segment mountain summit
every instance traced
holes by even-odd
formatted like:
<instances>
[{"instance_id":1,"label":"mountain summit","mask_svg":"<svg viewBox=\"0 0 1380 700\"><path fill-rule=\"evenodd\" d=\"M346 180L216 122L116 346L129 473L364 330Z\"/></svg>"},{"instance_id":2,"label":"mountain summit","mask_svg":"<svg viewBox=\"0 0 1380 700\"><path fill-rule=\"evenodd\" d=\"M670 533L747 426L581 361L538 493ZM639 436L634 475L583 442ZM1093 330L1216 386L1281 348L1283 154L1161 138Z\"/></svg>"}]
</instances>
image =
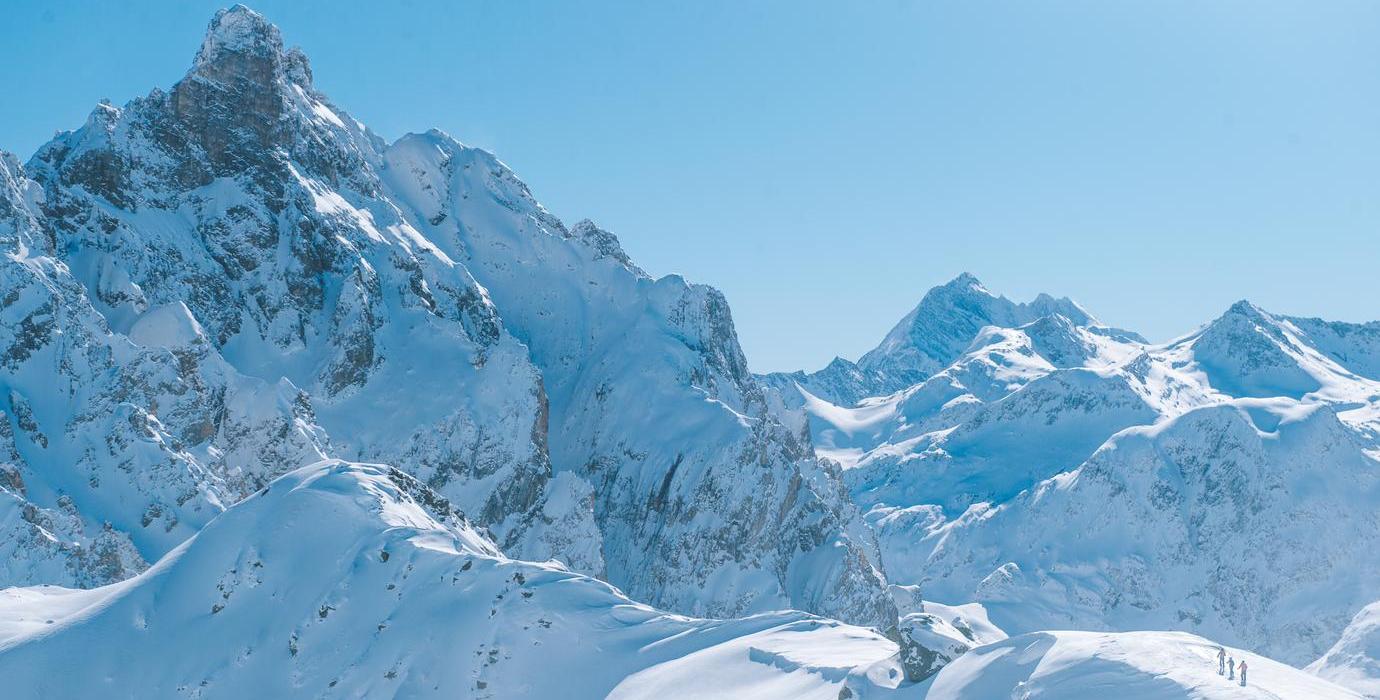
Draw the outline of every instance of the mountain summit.
<instances>
[{"instance_id":1,"label":"mountain summit","mask_svg":"<svg viewBox=\"0 0 1380 700\"><path fill-rule=\"evenodd\" d=\"M554 558L651 603L683 613L728 617L790 606L872 626L899 638L899 620L869 533L809 444L768 411L764 390L747 371L727 304L719 291L672 276L652 280L626 256L614 235L589 222L567 227L543 208L517 176L494 156L434 131L384 142L313 88L307 61L259 14L238 5L215 15L190 71L168 93L158 89L119 108L101 104L81 128L60 134L7 176L4 210L18 212L27 241L52 236L52 246L22 248L25 289L9 310L6 414L14 436L9 529L0 533L16 555L0 583L89 585L119 581L169 553L228 507L292 469L328 456L391 463L418 479L464 514L508 555L542 561ZM73 316L64 335L50 330L55 309Z\"/></svg>"}]
</instances>

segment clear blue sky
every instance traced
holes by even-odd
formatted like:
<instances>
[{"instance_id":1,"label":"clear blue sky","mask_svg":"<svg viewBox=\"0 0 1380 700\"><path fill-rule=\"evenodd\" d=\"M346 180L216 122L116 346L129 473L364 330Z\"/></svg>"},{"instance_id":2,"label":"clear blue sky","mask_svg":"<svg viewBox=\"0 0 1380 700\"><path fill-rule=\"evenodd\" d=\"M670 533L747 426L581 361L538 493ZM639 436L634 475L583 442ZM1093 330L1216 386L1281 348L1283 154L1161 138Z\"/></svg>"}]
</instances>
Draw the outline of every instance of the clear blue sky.
<instances>
[{"instance_id":1,"label":"clear blue sky","mask_svg":"<svg viewBox=\"0 0 1380 700\"><path fill-rule=\"evenodd\" d=\"M619 235L632 256L653 274L680 272L726 292L752 366L758 371L820 366L836 354L854 358L877 342L929 287L969 270L994 290L1021 299L1042 290L1079 299L1104 320L1161 339L1189 331L1243 297L1276 311L1348 320L1380 319L1380 2L1045 2L761 1L566 3L448 1L364 3L252 2L310 55L319 88L386 138L435 126L499 154L553 212L570 222L588 216ZM178 79L188 66L217 2L123 3L11 0L0 8L0 39L6 66L0 76L0 147L27 156L56 129L76 127L102 96L118 103Z\"/></svg>"}]
</instances>

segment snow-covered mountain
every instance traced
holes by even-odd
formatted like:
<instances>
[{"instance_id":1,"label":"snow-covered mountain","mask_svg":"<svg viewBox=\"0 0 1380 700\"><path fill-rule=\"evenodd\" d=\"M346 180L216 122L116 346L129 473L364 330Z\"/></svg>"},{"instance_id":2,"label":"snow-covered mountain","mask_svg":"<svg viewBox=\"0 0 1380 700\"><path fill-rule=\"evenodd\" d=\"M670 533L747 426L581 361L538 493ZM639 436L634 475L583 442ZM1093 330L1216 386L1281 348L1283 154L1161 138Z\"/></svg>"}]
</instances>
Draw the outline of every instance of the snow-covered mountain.
<instances>
[{"instance_id":1,"label":"snow-covered mountain","mask_svg":"<svg viewBox=\"0 0 1380 700\"><path fill-rule=\"evenodd\" d=\"M1071 697L1069 688L1112 688L1131 697L1356 697L1347 690L1252 655L1258 685L1230 686L1204 666L1206 639L1155 629L1194 632L1310 669L1362 693L1375 694L1374 611L1380 588L1380 326L1275 315L1242 301L1196 332L1163 345L1103 324L1069 298L1011 302L965 274L931 291L869 354L810 373L751 375L724 295L675 275L651 278L594 222L560 222L500 160L435 130L386 142L314 88L309 63L264 17L240 5L216 14L185 78L120 107L102 102L80 128L60 133L25 163L0 153L0 588L0 667L11 690L36 697L449 696L945 698Z\"/></svg>"},{"instance_id":2,"label":"snow-covered mountain","mask_svg":"<svg viewBox=\"0 0 1380 700\"><path fill-rule=\"evenodd\" d=\"M839 405L850 406L864 398L885 395L910 387L943 370L959 358L985 327L1013 328L1057 314L1075 325L1102 328L1095 319L1073 300L1041 294L1031 302L1016 302L989 292L974 275L964 273L947 283L929 291L915 308L898 323L875 348L864 355L856 364L838 357L818 372L777 373L763 376L770 385L788 391L798 385L811 395ZM1106 332L1143 340L1131 333L1106 328Z\"/></svg>"},{"instance_id":3,"label":"snow-covered mountain","mask_svg":"<svg viewBox=\"0 0 1380 700\"><path fill-rule=\"evenodd\" d=\"M561 562L618 585L637 598L685 613L731 616L791 607L896 632L898 616L876 561L875 544L831 469L816 460L805 437L776 421L738 346L729 308L719 292L674 276L653 280L630 262L614 236L585 221L569 228L543 209L510 170L491 155L433 131L387 144L313 88L308 62L262 16L240 6L216 14L189 73L169 91L156 90L121 107L102 103L79 129L59 134L22 169L8 156L3 170L7 252L5 315L5 447L11 560L0 583L90 585L120 580L167 553L228 506L288 470L330 455L395 463L449 499L512 556Z\"/></svg>"},{"instance_id":4,"label":"snow-covered mountain","mask_svg":"<svg viewBox=\"0 0 1380 700\"><path fill-rule=\"evenodd\" d=\"M844 481L881 540L883 562L893 582L920 584L927 598L952 603L981 602L999 626L1013 633L1052 628L1191 630L1304 665L1332 645L1355 612L1380 594L1380 510L1380 384L1374 380L1375 327L1277 316L1242 301L1195 333L1162 346L1094 323L1080 307L1076 319L1044 303L1042 317L1006 327L996 322L974 331L966 348L939 372L917 363L925 379L896 392L845 405L811 393L809 383L794 383L820 454L842 464ZM965 275L925 296L944 299L961 287L978 300L945 306L923 303L902 325L908 328L953 328L955 323L925 319L925 313L992 318L954 309L1013 308ZM888 340L870 358L897 345Z\"/></svg>"}]
</instances>

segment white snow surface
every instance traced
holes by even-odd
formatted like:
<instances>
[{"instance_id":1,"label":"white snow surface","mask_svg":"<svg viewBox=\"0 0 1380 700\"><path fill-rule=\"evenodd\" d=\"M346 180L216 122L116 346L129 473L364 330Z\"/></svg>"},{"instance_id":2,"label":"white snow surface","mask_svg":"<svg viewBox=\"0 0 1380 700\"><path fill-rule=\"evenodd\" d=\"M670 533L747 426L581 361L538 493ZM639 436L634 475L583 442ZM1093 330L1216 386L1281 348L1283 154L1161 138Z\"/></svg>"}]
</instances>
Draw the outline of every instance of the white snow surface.
<instances>
[{"instance_id":1,"label":"white snow surface","mask_svg":"<svg viewBox=\"0 0 1380 700\"><path fill-rule=\"evenodd\" d=\"M1014 634L1052 628L1190 630L1303 665L1323 654L1359 609L1380 595L1380 385L1374 377L1375 324L1344 324L1279 316L1242 301L1194 333L1162 345L1056 313L1013 327L985 326L950 365L903 390L842 405L812 394L803 382L795 384L819 455L840 463L850 494L879 536L884 567L894 585L918 584L928 598L951 603L981 602L1003 629ZM955 309L1009 308L965 275L925 297L956 299ZM907 327L953 327L950 322L924 321L922 311L958 313L923 302ZM776 384L780 411L792 402Z\"/></svg>"},{"instance_id":2,"label":"white snow surface","mask_svg":"<svg viewBox=\"0 0 1380 700\"><path fill-rule=\"evenodd\" d=\"M1055 631L1027 634L979 648L953 662L925 684L924 700L991 700L1013 698L1024 700L1244 700L1357 700L1357 694L1299 670L1240 649L1224 648L1231 659L1247 663L1247 684L1218 675L1218 644L1190 634L1169 632L1100 633Z\"/></svg>"},{"instance_id":3,"label":"white snow surface","mask_svg":"<svg viewBox=\"0 0 1380 700\"><path fill-rule=\"evenodd\" d=\"M727 621L703 620L668 614L629 600L609 585L560 567L509 560L465 520L434 510L426 488L392 468L330 460L297 469L224 513L145 572L125 581L88 591L49 587L13 588L0 592L0 669L8 695L37 698L106 697L174 698L321 697L619 698L688 697L836 698L845 687L857 697L882 697L901 685L895 644L873 631L790 611Z\"/></svg>"},{"instance_id":4,"label":"white snow surface","mask_svg":"<svg viewBox=\"0 0 1380 700\"><path fill-rule=\"evenodd\" d=\"M1307 670L1357 692L1371 700L1380 698L1380 602L1369 604L1356 614L1333 646L1320 658L1308 666Z\"/></svg>"}]
</instances>

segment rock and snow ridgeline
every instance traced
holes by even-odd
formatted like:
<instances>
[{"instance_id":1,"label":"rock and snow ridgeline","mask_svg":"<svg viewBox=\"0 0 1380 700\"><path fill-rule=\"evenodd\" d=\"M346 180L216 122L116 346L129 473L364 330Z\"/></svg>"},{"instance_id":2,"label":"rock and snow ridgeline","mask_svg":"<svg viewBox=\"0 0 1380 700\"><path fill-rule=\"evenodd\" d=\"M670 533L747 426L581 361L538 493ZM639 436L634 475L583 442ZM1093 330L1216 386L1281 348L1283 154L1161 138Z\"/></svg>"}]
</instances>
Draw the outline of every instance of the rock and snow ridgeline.
<instances>
[{"instance_id":1,"label":"rock and snow ridgeline","mask_svg":"<svg viewBox=\"0 0 1380 700\"><path fill-rule=\"evenodd\" d=\"M945 313L976 317L986 323L948 365L904 389L887 393L884 381L871 387L878 395L847 404L811 392L822 373L768 376L781 395L779 407L801 406L820 454L842 464L844 481L879 537L882 563L893 582L920 584L929 599L983 603L996 623L1012 634L1047 629L1185 629L1303 666L1342 643L1312 667L1364 689L1376 656L1364 650L1364 623L1359 621L1337 642L1353 614L1380 596L1380 514L1380 389L1375 366L1377 324L1351 324L1278 316L1243 301L1189 336L1158 346L1130 334L1060 313L1003 327L1020 306L994 296L966 274L928 296L892 338L907 337L908 348L944 346L924 336L936 324L917 322L920 311L942 298ZM900 345L883 343L871 356Z\"/></svg>"},{"instance_id":2,"label":"rock and snow ridgeline","mask_svg":"<svg viewBox=\"0 0 1380 700\"><path fill-rule=\"evenodd\" d=\"M1262 658L1256 687L1223 686L1194 667L1208 641L1182 634L1044 633L1046 628L1191 630L1301 666L1335 645L1312 670L1368 693L1377 675L1362 606L1377 598L1380 327L1278 317L1243 302L1195 334L1162 346L1102 324L1074 301L1043 296L1024 304L993 295L969 274L935 289L868 355L812 374L752 376L721 293L673 275L654 280L632 262L612 235L587 220L569 227L547 212L503 162L434 130L386 143L313 88L309 62L260 15L239 5L217 14L187 76L122 107L100 104L81 128L59 134L27 163L0 156L0 587L0 664L11 686L42 698L132 692L154 697L323 696L684 696L989 698L996 688L1061 699L1086 678L1159 697L1353 697L1349 692Z\"/></svg>"}]
</instances>

